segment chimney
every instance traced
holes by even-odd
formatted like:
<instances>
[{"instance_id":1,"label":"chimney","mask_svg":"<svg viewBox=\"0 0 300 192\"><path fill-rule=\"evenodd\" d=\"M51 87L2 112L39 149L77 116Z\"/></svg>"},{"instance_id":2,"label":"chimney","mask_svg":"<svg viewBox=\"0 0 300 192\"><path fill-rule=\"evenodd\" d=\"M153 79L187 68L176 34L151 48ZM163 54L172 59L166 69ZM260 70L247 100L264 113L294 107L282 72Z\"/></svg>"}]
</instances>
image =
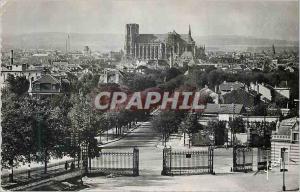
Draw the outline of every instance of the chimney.
<instances>
[{"instance_id":1,"label":"chimney","mask_svg":"<svg viewBox=\"0 0 300 192\"><path fill-rule=\"evenodd\" d=\"M11 65L13 65L13 50L11 50L11 54L10 57L11 61Z\"/></svg>"}]
</instances>

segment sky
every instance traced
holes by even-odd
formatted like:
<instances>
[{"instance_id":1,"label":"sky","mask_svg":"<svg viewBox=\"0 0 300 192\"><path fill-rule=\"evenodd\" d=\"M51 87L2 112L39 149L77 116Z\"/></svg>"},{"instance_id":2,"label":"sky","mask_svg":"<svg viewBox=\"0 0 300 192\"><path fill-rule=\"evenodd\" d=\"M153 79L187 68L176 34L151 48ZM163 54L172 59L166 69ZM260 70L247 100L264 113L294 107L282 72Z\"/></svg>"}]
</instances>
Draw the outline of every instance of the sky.
<instances>
[{"instance_id":1,"label":"sky","mask_svg":"<svg viewBox=\"0 0 300 192\"><path fill-rule=\"evenodd\" d=\"M1 8L1 13L2 33L7 34L16 34L38 32L56 32L79 33L104 33L125 34L125 23L138 23L140 26L140 33L166 33L174 30L179 33L188 33L188 26L191 25L192 35L202 36L215 35L237 35L271 39L298 40L299 34L299 5L298 1L273 1L239 0L221 1L213 0L209 1L195 0L9 0Z\"/></svg>"}]
</instances>

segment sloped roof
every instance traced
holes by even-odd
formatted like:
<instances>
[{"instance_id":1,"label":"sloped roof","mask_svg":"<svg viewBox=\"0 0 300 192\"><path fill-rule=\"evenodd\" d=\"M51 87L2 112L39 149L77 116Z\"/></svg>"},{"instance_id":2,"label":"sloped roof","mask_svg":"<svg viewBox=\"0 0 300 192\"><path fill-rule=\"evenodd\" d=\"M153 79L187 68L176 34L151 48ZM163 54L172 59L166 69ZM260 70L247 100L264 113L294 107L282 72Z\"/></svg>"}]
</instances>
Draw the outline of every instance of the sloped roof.
<instances>
[{"instance_id":1,"label":"sloped roof","mask_svg":"<svg viewBox=\"0 0 300 192\"><path fill-rule=\"evenodd\" d=\"M212 104L208 103L205 108L204 113L223 114L239 114L241 113L243 109L243 105L241 104Z\"/></svg>"},{"instance_id":2,"label":"sloped roof","mask_svg":"<svg viewBox=\"0 0 300 192\"><path fill-rule=\"evenodd\" d=\"M291 131L291 129L295 128L295 126L299 126L297 117L293 117L293 118L286 119L281 121L279 126L277 134L280 135L290 135Z\"/></svg>"},{"instance_id":3,"label":"sloped roof","mask_svg":"<svg viewBox=\"0 0 300 192\"><path fill-rule=\"evenodd\" d=\"M47 74L38 79L33 82L34 83L45 83L56 84L60 82L56 79L56 78L49 74Z\"/></svg>"},{"instance_id":4,"label":"sloped roof","mask_svg":"<svg viewBox=\"0 0 300 192\"><path fill-rule=\"evenodd\" d=\"M168 37L168 34L141 34L137 36L137 40L139 43L143 43L158 42L166 42Z\"/></svg>"},{"instance_id":5,"label":"sloped roof","mask_svg":"<svg viewBox=\"0 0 300 192\"><path fill-rule=\"evenodd\" d=\"M137 42L140 43L145 43L158 42L166 43L168 39L168 35L170 34L166 33L168 34L139 34L137 37ZM178 34L175 32L181 40L185 41L187 43L193 43L194 41L191 36L190 36L187 34Z\"/></svg>"},{"instance_id":6,"label":"sloped roof","mask_svg":"<svg viewBox=\"0 0 300 192\"><path fill-rule=\"evenodd\" d=\"M219 87L220 91L227 90L231 90L232 87L234 89L232 90L237 90L244 87L244 85L242 83L238 82L223 82L223 83L219 85Z\"/></svg>"},{"instance_id":7,"label":"sloped roof","mask_svg":"<svg viewBox=\"0 0 300 192\"><path fill-rule=\"evenodd\" d=\"M190 51L184 51L181 56L181 58L193 58L193 53Z\"/></svg>"},{"instance_id":8,"label":"sloped roof","mask_svg":"<svg viewBox=\"0 0 300 192\"><path fill-rule=\"evenodd\" d=\"M199 61L194 59L191 59L188 64L188 66L191 66L199 64Z\"/></svg>"}]
</instances>

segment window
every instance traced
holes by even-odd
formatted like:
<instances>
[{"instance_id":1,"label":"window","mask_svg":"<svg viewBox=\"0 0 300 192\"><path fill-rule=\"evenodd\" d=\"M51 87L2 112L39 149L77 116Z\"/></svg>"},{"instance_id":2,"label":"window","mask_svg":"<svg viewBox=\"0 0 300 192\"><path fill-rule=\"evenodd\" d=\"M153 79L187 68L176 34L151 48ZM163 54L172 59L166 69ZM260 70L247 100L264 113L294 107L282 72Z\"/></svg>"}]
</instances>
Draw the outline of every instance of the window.
<instances>
[{"instance_id":1,"label":"window","mask_svg":"<svg viewBox=\"0 0 300 192\"><path fill-rule=\"evenodd\" d=\"M293 133L293 141L299 142L299 134L297 133Z\"/></svg>"},{"instance_id":2,"label":"window","mask_svg":"<svg viewBox=\"0 0 300 192\"><path fill-rule=\"evenodd\" d=\"M49 83L42 83L44 84L40 84L40 87L41 91L46 91L51 90L51 84Z\"/></svg>"},{"instance_id":3,"label":"window","mask_svg":"<svg viewBox=\"0 0 300 192\"><path fill-rule=\"evenodd\" d=\"M39 91L40 91L40 84L35 84L34 86L34 90Z\"/></svg>"}]
</instances>

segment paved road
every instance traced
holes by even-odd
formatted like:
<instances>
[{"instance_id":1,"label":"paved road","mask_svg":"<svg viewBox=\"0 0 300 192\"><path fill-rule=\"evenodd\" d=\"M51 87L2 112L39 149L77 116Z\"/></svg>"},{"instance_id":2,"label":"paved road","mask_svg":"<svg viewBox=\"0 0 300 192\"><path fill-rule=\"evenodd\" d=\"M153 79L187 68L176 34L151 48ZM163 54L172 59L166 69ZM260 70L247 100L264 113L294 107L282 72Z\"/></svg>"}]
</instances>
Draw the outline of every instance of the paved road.
<instances>
[{"instance_id":1,"label":"paved road","mask_svg":"<svg viewBox=\"0 0 300 192\"><path fill-rule=\"evenodd\" d=\"M159 136L151 127L151 123L149 122L143 122L141 125L130 133L125 136L125 137L118 141L105 145L105 147L123 147L121 148L127 147L131 147L136 146L140 148L141 147L155 147L157 143L159 140Z\"/></svg>"},{"instance_id":2,"label":"paved road","mask_svg":"<svg viewBox=\"0 0 300 192\"><path fill-rule=\"evenodd\" d=\"M166 176L161 176L162 164L162 150L156 147L159 141L158 135L152 130L149 122L145 122L138 128L119 141L112 143L106 146L113 147L117 147L114 149L105 149L103 150L122 151L131 151L133 146L139 147L140 153L140 176L136 177L118 177L112 178L100 177L88 178L83 182L89 187L83 190L102 191L281 191L282 175L278 168L273 169L269 174L269 180L266 179L266 173L262 172L257 174L255 172L249 173L222 174L212 175L175 176L174 177ZM231 153L232 155L232 149L227 150L216 150L215 162L219 164L216 168L228 172L230 168L232 160ZM287 190L293 191L297 191L299 187L298 183L299 177L298 171L299 167L295 166L296 167L290 167L286 175L286 182Z\"/></svg>"},{"instance_id":3,"label":"paved road","mask_svg":"<svg viewBox=\"0 0 300 192\"><path fill-rule=\"evenodd\" d=\"M121 140L105 145L105 147L109 147L114 149L105 149L102 151L131 151L134 146L139 147L139 157L140 175L160 175L162 168L162 150L156 147L159 141L159 137L158 133L153 130L151 126L150 122L143 122L141 125L123 138Z\"/></svg>"}]
</instances>

